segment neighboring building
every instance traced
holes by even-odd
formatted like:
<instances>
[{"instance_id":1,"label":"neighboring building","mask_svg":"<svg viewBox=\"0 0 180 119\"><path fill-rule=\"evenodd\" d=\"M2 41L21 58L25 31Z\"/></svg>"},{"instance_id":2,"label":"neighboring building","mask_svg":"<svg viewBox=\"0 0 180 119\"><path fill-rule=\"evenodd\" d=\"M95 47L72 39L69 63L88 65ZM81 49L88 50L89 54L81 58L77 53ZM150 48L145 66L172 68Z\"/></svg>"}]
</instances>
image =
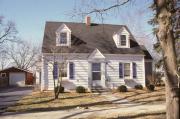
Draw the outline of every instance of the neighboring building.
<instances>
[{"instance_id":1,"label":"neighboring building","mask_svg":"<svg viewBox=\"0 0 180 119\"><path fill-rule=\"evenodd\" d=\"M41 79L41 90L54 90L53 77L53 61L64 64L63 73L63 80L62 85L67 89L75 89L76 86L83 86L88 89L90 89L93 87L100 86L104 88L115 88L121 85L126 85L130 88L135 86L137 84L141 84L145 87L146 77L148 75L152 76L152 58L148 51L144 47L139 45L129 30L125 25L98 24L92 23L90 21L90 17L86 17L86 23L57 22L46 22L44 35L42 49L42 56Z\"/></svg>"},{"instance_id":2,"label":"neighboring building","mask_svg":"<svg viewBox=\"0 0 180 119\"><path fill-rule=\"evenodd\" d=\"M33 74L30 72L26 70L21 69L14 67L9 67L11 68L4 69L0 71L0 77L1 87L12 86L19 86L32 85L33 83L34 77L33 79Z\"/></svg>"}]
</instances>

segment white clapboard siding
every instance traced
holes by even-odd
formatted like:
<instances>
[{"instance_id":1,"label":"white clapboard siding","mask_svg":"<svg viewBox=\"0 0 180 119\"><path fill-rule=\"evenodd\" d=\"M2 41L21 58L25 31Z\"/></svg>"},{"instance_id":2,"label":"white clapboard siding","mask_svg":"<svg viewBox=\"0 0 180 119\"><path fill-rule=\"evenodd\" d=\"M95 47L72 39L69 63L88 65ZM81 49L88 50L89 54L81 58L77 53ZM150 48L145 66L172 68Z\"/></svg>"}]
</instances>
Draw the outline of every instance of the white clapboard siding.
<instances>
[{"instance_id":1,"label":"white clapboard siding","mask_svg":"<svg viewBox=\"0 0 180 119\"><path fill-rule=\"evenodd\" d=\"M124 79L125 78L119 78L119 65L120 61L122 63L127 63L125 62L131 63L133 62L137 64L137 78L135 79L131 79L138 83L142 84L143 86L145 85L144 70L144 59L143 61L144 57L142 56L116 56L112 57L112 55L106 55L106 58L110 60L107 61L109 61L106 66L107 74L106 72L107 76L107 77L109 81L108 83L109 85L120 84L120 85L125 84Z\"/></svg>"},{"instance_id":2,"label":"white clapboard siding","mask_svg":"<svg viewBox=\"0 0 180 119\"><path fill-rule=\"evenodd\" d=\"M125 82L123 78L121 80L119 77L119 63L121 62L123 63L128 62L130 63L135 62L137 65L137 78L135 79L131 79L145 86L145 77L144 60L144 56L142 55L127 55L115 54L117 55L109 54L103 54L103 55L105 58L106 64L105 68L106 72L105 75L106 81L106 85L108 88L117 87L117 86L125 84ZM74 79L69 79L69 63L67 66L67 78L63 79L63 86L67 89L75 89L76 86L83 86L87 88L91 88L91 63L88 59L88 57L87 57L83 59L75 59L75 58L68 61L66 62L73 62L74 64ZM42 77L41 88L44 90L52 90L54 89L54 85L52 72L53 66L51 62L49 62L42 60ZM56 61L61 62L60 59L62 58L60 58ZM103 60L102 65L104 62ZM83 56L85 56L84 53ZM102 70L104 70L103 67Z\"/></svg>"}]
</instances>

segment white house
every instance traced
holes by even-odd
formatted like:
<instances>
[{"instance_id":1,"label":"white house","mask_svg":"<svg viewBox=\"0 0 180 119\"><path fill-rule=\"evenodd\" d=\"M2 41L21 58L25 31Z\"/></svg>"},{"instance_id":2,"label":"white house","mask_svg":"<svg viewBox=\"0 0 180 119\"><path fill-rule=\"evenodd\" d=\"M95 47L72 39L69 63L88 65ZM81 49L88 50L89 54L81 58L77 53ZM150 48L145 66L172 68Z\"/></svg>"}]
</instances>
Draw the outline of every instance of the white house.
<instances>
[{"instance_id":1,"label":"white house","mask_svg":"<svg viewBox=\"0 0 180 119\"><path fill-rule=\"evenodd\" d=\"M53 90L54 87L52 71L53 67L52 62L58 62L64 64L63 73L63 80L62 85L67 89L75 89L76 86L83 86L88 89L90 89L97 86L101 86L103 88L115 88L121 85L127 85L127 87L133 87L137 84L141 84L145 86L147 76L152 76L152 58L148 51L144 47L139 45L129 30L125 25L98 24L90 23L90 17L86 17L85 23L59 22L46 22L42 48L42 56L41 79L41 90Z\"/></svg>"}]
</instances>

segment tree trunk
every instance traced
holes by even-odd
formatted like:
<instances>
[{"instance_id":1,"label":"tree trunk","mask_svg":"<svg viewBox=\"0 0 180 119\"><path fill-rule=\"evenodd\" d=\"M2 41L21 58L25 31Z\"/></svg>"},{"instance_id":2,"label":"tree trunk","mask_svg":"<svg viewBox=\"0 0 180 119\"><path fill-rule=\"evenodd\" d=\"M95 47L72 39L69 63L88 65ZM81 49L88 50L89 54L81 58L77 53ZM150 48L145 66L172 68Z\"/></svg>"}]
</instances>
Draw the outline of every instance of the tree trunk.
<instances>
[{"instance_id":1,"label":"tree trunk","mask_svg":"<svg viewBox=\"0 0 180 119\"><path fill-rule=\"evenodd\" d=\"M178 84L179 84L177 75L178 73L177 68L177 64L175 48L175 39L173 35L173 31L172 20L171 21L172 14L170 10L168 9L169 5L168 1L169 2L171 3L174 1L172 0L154 0L156 5L157 17L157 21L159 26L158 28L157 37L159 41L161 46L164 59L164 67L166 74L166 113L167 119L179 119L179 88Z\"/></svg>"}]
</instances>

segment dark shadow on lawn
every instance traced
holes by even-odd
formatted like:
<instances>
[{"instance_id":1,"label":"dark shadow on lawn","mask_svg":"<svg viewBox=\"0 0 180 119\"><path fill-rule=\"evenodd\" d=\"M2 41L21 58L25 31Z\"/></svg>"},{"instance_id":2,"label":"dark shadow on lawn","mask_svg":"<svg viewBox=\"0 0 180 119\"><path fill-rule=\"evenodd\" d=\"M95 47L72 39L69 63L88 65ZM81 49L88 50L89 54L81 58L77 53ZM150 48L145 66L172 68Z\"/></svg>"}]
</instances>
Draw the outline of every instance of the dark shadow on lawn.
<instances>
[{"instance_id":1,"label":"dark shadow on lawn","mask_svg":"<svg viewBox=\"0 0 180 119\"><path fill-rule=\"evenodd\" d=\"M128 98L139 95L142 95L148 92L138 93L140 92L135 92L135 94L128 96L124 97L126 98L121 98L116 100L108 101L104 101L92 103L77 105L66 106L60 107L54 107L42 108L38 108L23 110L19 110L20 112L25 113L40 112L52 111L63 110L67 110L75 108L79 106L82 107L98 106L102 105L113 104L115 102L127 99L128 100ZM125 107L130 107L139 105L152 103L154 101L141 101L136 105L129 105ZM55 100L51 98L52 99L44 100L46 101L41 101L33 103L26 104L24 105L38 104L45 103ZM128 102L117 103L120 104L127 104L131 102L136 103L135 101L127 101ZM69 98L77 98L77 96L73 97L66 97ZM18 113L11 113L13 114L9 114L9 115L16 114ZM81 98L81 97L82 96L78 97ZM83 94L82 97L84 96ZM122 107L117 107L120 108ZM146 96L145 98L147 98Z\"/></svg>"}]
</instances>

